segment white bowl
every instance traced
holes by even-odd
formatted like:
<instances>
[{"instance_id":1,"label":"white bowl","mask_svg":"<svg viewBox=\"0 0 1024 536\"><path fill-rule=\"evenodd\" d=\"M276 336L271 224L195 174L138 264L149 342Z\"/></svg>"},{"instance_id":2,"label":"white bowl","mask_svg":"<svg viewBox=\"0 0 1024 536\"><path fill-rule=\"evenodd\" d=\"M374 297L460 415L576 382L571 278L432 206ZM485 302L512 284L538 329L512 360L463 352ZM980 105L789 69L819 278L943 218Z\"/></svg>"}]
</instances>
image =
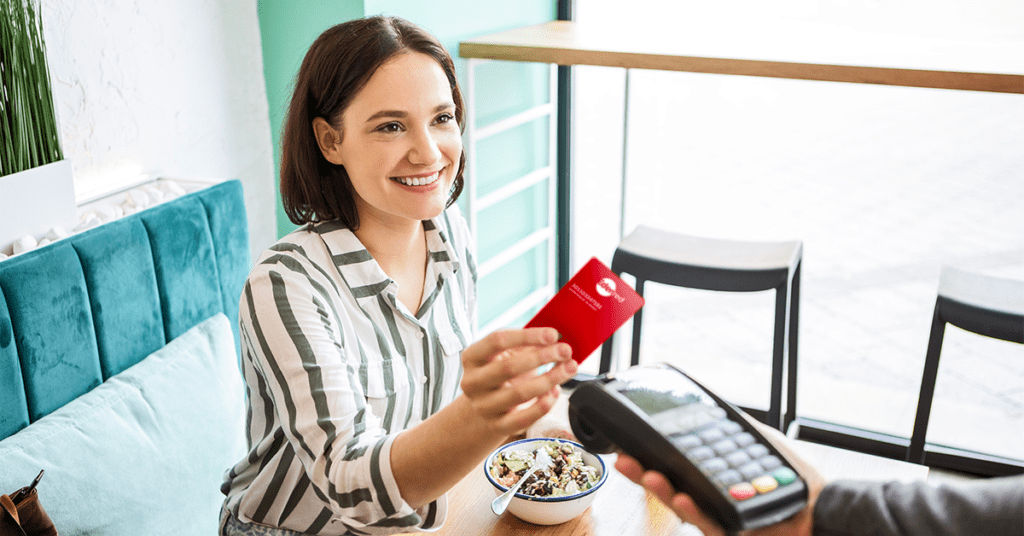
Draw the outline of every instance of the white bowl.
<instances>
[{"instance_id":1,"label":"white bowl","mask_svg":"<svg viewBox=\"0 0 1024 536\"><path fill-rule=\"evenodd\" d=\"M598 456L586 451L580 443L558 438L532 438L515 441L502 446L490 454L484 464L485 476L494 488L496 497L509 489L498 483L491 474L489 470L496 456L503 451L519 450L533 452L543 443L551 442L568 443L581 452L584 464L598 469L598 481L589 489L573 495L553 497L538 497L525 495L517 492L506 510L523 521L539 525L551 525L563 523L577 517L591 505L598 491L608 478L604 461Z\"/></svg>"}]
</instances>

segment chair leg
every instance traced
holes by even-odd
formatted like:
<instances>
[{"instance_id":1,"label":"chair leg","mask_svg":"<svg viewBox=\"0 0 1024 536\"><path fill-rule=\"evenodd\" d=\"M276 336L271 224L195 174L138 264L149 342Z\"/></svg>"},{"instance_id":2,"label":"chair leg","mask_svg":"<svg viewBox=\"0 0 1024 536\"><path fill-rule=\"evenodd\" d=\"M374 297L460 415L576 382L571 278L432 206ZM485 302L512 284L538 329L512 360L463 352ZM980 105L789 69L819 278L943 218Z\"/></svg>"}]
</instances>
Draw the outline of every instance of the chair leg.
<instances>
[{"instance_id":1,"label":"chair leg","mask_svg":"<svg viewBox=\"0 0 1024 536\"><path fill-rule=\"evenodd\" d=\"M614 335L613 333L602 345L599 369L599 374L604 374L610 371L611 361L611 352L613 345Z\"/></svg>"},{"instance_id":2,"label":"chair leg","mask_svg":"<svg viewBox=\"0 0 1024 536\"><path fill-rule=\"evenodd\" d=\"M921 386L913 431L907 452L906 461L920 464L924 464L924 454L927 430L937 377L940 356L944 335L945 323L940 313L939 303L936 303L927 349Z\"/></svg>"},{"instance_id":3,"label":"chair leg","mask_svg":"<svg viewBox=\"0 0 1024 536\"><path fill-rule=\"evenodd\" d=\"M784 283L776 288L775 324L774 334L770 401L766 424L774 428L782 430L781 414L782 388L784 370L786 326L787 318L788 285Z\"/></svg>"},{"instance_id":4,"label":"chair leg","mask_svg":"<svg viewBox=\"0 0 1024 536\"><path fill-rule=\"evenodd\" d=\"M631 352L631 366L635 366L639 364L640 339L641 335L641 326L643 309L642 307L633 315L633 330ZM644 288L644 280L637 277L635 284L635 291L641 296L643 296Z\"/></svg>"},{"instance_id":5,"label":"chair leg","mask_svg":"<svg viewBox=\"0 0 1024 536\"><path fill-rule=\"evenodd\" d=\"M801 262L797 262L790 287L789 306L788 353L787 406L783 422L783 431L788 430L789 426L796 418L797 390L798 364L798 332L800 296Z\"/></svg>"}]
</instances>

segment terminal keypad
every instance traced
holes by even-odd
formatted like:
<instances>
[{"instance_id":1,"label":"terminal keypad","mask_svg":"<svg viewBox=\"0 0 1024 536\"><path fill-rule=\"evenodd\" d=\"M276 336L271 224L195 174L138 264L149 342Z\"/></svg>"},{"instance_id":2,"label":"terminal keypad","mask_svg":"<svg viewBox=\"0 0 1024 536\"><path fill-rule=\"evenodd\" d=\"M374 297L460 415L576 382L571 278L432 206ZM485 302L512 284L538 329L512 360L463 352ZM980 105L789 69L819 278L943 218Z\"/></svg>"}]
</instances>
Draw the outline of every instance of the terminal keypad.
<instances>
[{"instance_id":1,"label":"terminal keypad","mask_svg":"<svg viewBox=\"0 0 1024 536\"><path fill-rule=\"evenodd\" d=\"M766 494L797 481L797 474L788 467L764 445L759 443L736 422L728 420L723 410L717 420L698 429L672 435L668 438L718 486L724 490L728 496L737 501L747 500L760 494Z\"/></svg>"}]
</instances>

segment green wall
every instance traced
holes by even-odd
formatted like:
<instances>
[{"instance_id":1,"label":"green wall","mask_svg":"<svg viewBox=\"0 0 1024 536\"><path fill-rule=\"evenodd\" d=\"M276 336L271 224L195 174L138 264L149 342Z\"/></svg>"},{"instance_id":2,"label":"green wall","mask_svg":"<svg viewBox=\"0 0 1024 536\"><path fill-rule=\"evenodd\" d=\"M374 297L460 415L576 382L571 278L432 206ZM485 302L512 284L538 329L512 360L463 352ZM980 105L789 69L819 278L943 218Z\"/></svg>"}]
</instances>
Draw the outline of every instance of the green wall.
<instances>
[{"instance_id":1,"label":"green wall","mask_svg":"<svg viewBox=\"0 0 1024 536\"><path fill-rule=\"evenodd\" d=\"M281 0L258 0L258 10L264 65L264 71L274 153L275 175L275 191L279 180L281 130L296 75L307 49L322 32L337 23L364 16L363 0L307 1ZM278 238L295 229L295 225L289 221L282 208L279 191L277 191L276 206Z\"/></svg>"},{"instance_id":2,"label":"green wall","mask_svg":"<svg viewBox=\"0 0 1024 536\"><path fill-rule=\"evenodd\" d=\"M477 0L446 0L427 2L420 0L365 0L365 11L367 15L380 14L403 17L427 29L437 37L453 56L457 56L459 42L469 38L555 19L556 9L556 0L522 0L511 2L484 2Z\"/></svg>"}]
</instances>

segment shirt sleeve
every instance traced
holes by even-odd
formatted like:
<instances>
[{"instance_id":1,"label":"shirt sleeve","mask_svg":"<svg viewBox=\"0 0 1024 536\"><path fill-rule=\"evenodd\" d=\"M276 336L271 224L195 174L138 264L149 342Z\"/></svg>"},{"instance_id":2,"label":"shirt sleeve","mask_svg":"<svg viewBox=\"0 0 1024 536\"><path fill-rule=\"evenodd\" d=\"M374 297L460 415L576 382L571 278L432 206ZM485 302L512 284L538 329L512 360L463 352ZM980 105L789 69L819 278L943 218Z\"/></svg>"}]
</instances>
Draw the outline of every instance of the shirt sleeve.
<instances>
[{"instance_id":1,"label":"shirt sleeve","mask_svg":"<svg viewBox=\"0 0 1024 536\"><path fill-rule=\"evenodd\" d=\"M878 482L838 481L828 484L819 496L814 509L814 536L908 536L917 535L940 536L993 536L1024 535L1024 475L952 483L935 486L926 482Z\"/></svg>"},{"instance_id":2,"label":"shirt sleeve","mask_svg":"<svg viewBox=\"0 0 1024 536\"><path fill-rule=\"evenodd\" d=\"M443 522L446 510L445 497L416 510L403 500L391 470L390 451L395 435L388 435L367 403L359 374L367 374L362 362L366 356L346 355L346 348L359 349L359 344L344 344L346 310L341 310L337 287L325 271L307 259L280 254L251 273L243 300L242 328L252 342L248 357L266 382L264 396L268 398L287 442L285 458L294 456L289 465L301 464L303 474L315 494L342 523L360 533L384 534L434 529ZM310 500L302 478L290 483L283 477L282 489L296 488L281 492L295 494L287 501Z\"/></svg>"}]
</instances>

